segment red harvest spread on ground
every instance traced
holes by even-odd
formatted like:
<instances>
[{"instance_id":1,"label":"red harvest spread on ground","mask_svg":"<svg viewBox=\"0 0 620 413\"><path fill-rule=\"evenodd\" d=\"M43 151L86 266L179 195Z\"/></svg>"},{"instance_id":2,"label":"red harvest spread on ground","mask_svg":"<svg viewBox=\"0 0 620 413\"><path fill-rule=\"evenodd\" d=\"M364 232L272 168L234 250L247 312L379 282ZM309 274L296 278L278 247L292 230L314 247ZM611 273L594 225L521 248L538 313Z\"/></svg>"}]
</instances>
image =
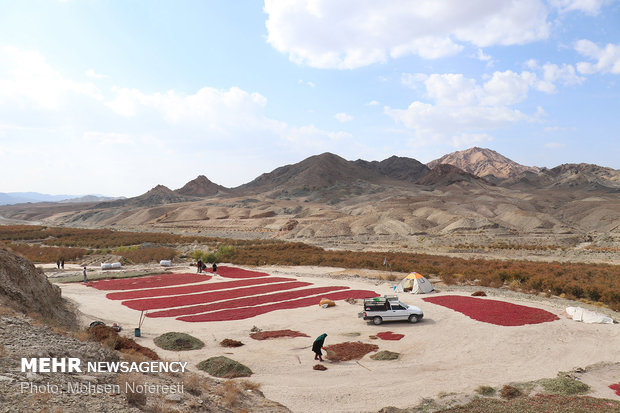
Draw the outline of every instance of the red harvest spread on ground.
<instances>
[{"instance_id":1,"label":"red harvest spread on ground","mask_svg":"<svg viewBox=\"0 0 620 413\"><path fill-rule=\"evenodd\" d=\"M448 295L442 296L424 298L423 300L427 302L443 306L459 312L475 320L502 326L520 326L528 324L535 324L554 321L559 319L556 315L541 309L494 300L477 298L465 296Z\"/></svg>"},{"instance_id":2,"label":"red harvest spread on ground","mask_svg":"<svg viewBox=\"0 0 620 413\"><path fill-rule=\"evenodd\" d=\"M317 287L310 283L297 281L292 278L272 277L265 273L229 267L219 267L217 271L218 276L239 279L232 281L207 282L212 280L211 275L201 274L163 274L136 278L93 281L87 285L102 290L117 290L106 295L107 299L122 300L122 304L132 309L144 311L155 310L147 313L147 317L175 317L179 320L193 322L235 320L244 319L282 309L291 309L317 305L322 298L336 300L369 298L378 296L377 292L366 290L352 290L345 286Z\"/></svg>"},{"instance_id":3,"label":"red harvest spread on ground","mask_svg":"<svg viewBox=\"0 0 620 413\"><path fill-rule=\"evenodd\" d=\"M400 334L394 333L390 331L385 331L387 332L381 332L376 334L376 336L383 340L399 340L403 338L405 334Z\"/></svg>"}]
</instances>

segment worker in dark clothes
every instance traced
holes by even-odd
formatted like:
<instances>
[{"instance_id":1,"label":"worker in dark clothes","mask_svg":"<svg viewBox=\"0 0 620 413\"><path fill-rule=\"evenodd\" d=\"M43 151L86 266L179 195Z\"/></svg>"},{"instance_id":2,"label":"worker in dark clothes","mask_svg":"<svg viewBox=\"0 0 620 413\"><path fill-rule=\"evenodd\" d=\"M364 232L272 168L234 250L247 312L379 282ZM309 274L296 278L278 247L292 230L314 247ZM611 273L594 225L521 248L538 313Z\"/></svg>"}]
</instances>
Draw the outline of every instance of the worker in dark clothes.
<instances>
[{"instance_id":1,"label":"worker in dark clothes","mask_svg":"<svg viewBox=\"0 0 620 413\"><path fill-rule=\"evenodd\" d=\"M203 272L202 271L203 267L203 263L202 260L198 260L197 265L197 273Z\"/></svg>"},{"instance_id":2,"label":"worker in dark clothes","mask_svg":"<svg viewBox=\"0 0 620 413\"><path fill-rule=\"evenodd\" d=\"M323 361L321 349L323 348L324 342L327 335L325 332L324 334L320 335L314 342L312 346L312 350L315 354L315 360Z\"/></svg>"},{"instance_id":3,"label":"worker in dark clothes","mask_svg":"<svg viewBox=\"0 0 620 413\"><path fill-rule=\"evenodd\" d=\"M212 266L212 271L214 275L218 275L216 274L217 268L217 264L214 262Z\"/></svg>"}]
</instances>

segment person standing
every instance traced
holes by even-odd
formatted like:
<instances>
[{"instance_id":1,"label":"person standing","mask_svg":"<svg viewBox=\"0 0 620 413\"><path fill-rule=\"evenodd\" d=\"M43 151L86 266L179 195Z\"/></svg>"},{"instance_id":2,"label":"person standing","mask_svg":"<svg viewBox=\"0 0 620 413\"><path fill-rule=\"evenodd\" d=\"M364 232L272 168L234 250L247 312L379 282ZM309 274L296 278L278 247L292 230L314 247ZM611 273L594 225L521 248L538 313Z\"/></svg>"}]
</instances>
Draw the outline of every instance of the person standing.
<instances>
[{"instance_id":1,"label":"person standing","mask_svg":"<svg viewBox=\"0 0 620 413\"><path fill-rule=\"evenodd\" d=\"M65 262L64 258L61 258L61 267L64 271L64 266Z\"/></svg>"},{"instance_id":2,"label":"person standing","mask_svg":"<svg viewBox=\"0 0 620 413\"><path fill-rule=\"evenodd\" d=\"M86 271L86 266L84 266L83 269L83 283L87 284L86 283L88 282L87 277Z\"/></svg>"},{"instance_id":3,"label":"person standing","mask_svg":"<svg viewBox=\"0 0 620 413\"><path fill-rule=\"evenodd\" d=\"M197 265L197 273L201 273L202 272L203 264L202 260L198 260Z\"/></svg>"},{"instance_id":4,"label":"person standing","mask_svg":"<svg viewBox=\"0 0 620 413\"><path fill-rule=\"evenodd\" d=\"M321 351L323 348L324 342L327 336L326 332L325 334L320 335L314 342L312 346L312 350L315 354L315 360L323 361L322 357L322 353Z\"/></svg>"},{"instance_id":5,"label":"person standing","mask_svg":"<svg viewBox=\"0 0 620 413\"><path fill-rule=\"evenodd\" d=\"M60 268L60 261L58 258L56 262L57 267L58 271Z\"/></svg>"},{"instance_id":6,"label":"person standing","mask_svg":"<svg viewBox=\"0 0 620 413\"><path fill-rule=\"evenodd\" d=\"M217 264L214 262L212 266L212 271L214 275L218 275L216 274L217 270Z\"/></svg>"}]
</instances>

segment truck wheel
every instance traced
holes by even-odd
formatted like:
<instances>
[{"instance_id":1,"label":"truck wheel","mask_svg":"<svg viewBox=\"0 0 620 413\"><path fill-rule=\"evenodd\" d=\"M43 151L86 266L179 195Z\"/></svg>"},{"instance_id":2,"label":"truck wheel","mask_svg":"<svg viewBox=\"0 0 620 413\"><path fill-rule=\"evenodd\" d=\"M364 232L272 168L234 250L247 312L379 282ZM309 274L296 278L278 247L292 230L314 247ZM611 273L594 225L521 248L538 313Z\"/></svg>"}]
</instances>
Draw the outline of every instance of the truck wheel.
<instances>
[{"instance_id":1,"label":"truck wheel","mask_svg":"<svg viewBox=\"0 0 620 413\"><path fill-rule=\"evenodd\" d=\"M382 322L383 321L381 317L377 316L376 315L373 319L373 323L376 325L380 325Z\"/></svg>"},{"instance_id":2,"label":"truck wheel","mask_svg":"<svg viewBox=\"0 0 620 413\"><path fill-rule=\"evenodd\" d=\"M417 323L419 320L419 316L418 316L414 314L413 314L409 316L409 319L408 319L410 323Z\"/></svg>"}]
</instances>

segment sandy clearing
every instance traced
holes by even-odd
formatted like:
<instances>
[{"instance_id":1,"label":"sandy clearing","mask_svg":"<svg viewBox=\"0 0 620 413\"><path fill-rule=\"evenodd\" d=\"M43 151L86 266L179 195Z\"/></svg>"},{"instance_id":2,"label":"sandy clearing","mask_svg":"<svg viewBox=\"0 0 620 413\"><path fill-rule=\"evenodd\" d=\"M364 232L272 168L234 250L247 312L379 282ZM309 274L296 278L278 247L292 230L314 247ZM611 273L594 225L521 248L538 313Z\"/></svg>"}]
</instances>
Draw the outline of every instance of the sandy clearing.
<instances>
[{"instance_id":1,"label":"sandy clearing","mask_svg":"<svg viewBox=\"0 0 620 413\"><path fill-rule=\"evenodd\" d=\"M208 357L226 355L247 365L255 372L251 379L259 382L266 397L282 403L296 412L308 412L328 409L333 412L351 412L374 411L388 405L403 407L414 405L426 397L434 397L441 392L470 392L480 385L498 386L513 381L523 381L555 376L558 372L602 362L617 362L620 358L620 325L589 325L572 321L561 316L564 309L553 303L536 300L504 300L547 310L560 316L560 320L536 325L505 327L479 322L447 308L422 301L423 296L400 294L402 301L422 308L425 314L424 322L416 324L398 322L375 326L357 318L361 306L338 301L336 307L324 309L317 306L298 309L277 311L244 320L201 323L187 323L168 318L147 318L142 327L142 337L137 339L140 344L153 348L162 356L171 360L188 361L191 367ZM108 323L119 322L129 336L137 325L140 313L105 298L105 292L77 284L61 284L63 295L77 303L86 323L99 318ZM379 345L379 349L403 353L400 361L373 361L368 355L361 360L336 363L326 362L327 372L311 370L315 362L309 347L316 336L324 332L328 334L326 345L358 340ZM343 269L312 267L264 267L256 269L280 276L289 276L316 286L346 285L353 289L369 289L388 295L394 283L350 277L346 279L327 277L329 273L347 274ZM156 336L169 331L187 332L205 341L206 345L202 350L189 352L170 352L157 348L152 341ZM585 376L583 381L595 386L595 395L620 400L607 386L620 381L620 369L613 367L606 370L607 377ZM268 330L292 329L308 334L311 338L288 338L260 341L252 340L248 334L253 326ZM370 340L368 336L388 330L405 337L398 341ZM221 348L218 343L225 338L239 340L247 345L237 348ZM358 331L361 336L353 338L342 335Z\"/></svg>"}]
</instances>

